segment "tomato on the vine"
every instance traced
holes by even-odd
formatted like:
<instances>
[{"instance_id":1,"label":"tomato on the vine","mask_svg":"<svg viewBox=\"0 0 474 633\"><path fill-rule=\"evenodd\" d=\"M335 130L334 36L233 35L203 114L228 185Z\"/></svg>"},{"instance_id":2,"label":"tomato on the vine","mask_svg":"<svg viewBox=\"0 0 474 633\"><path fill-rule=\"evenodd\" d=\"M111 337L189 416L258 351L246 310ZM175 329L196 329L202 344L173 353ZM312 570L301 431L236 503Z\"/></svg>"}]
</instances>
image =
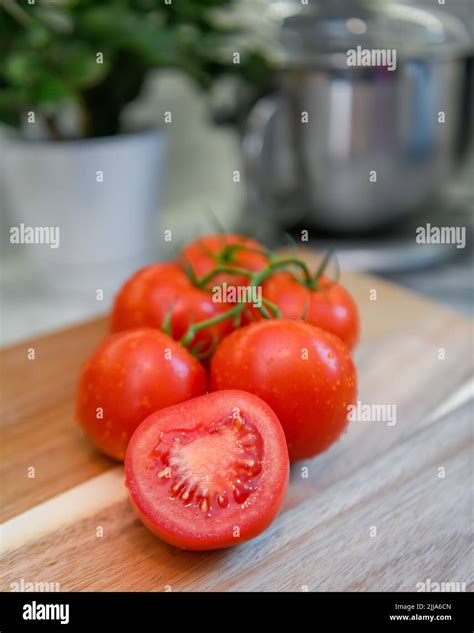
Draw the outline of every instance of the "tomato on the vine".
<instances>
[{"instance_id":1,"label":"tomato on the vine","mask_svg":"<svg viewBox=\"0 0 474 633\"><path fill-rule=\"evenodd\" d=\"M289 471L288 455L284 433L276 416L267 404L255 396L241 391L228 390L208 394L154 413L143 422L134 433L128 448L125 461L126 482L131 500L142 520L149 529L170 544L189 550L205 550L223 548L238 544L256 536L269 526L278 513L287 487Z\"/></svg>"},{"instance_id":2,"label":"tomato on the vine","mask_svg":"<svg viewBox=\"0 0 474 633\"><path fill-rule=\"evenodd\" d=\"M207 386L206 370L185 348L161 331L152 329L136 329L110 335L98 347L84 365L80 376L77 395L76 417L88 438L102 451L115 459L122 460L131 435L139 424L153 412L205 393Z\"/></svg>"},{"instance_id":3,"label":"tomato on the vine","mask_svg":"<svg viewBox=\"0 0 474 633\"><path fill-rule=\"evenodd\" d=\"M210 319L226 312L229 308L228 304L214 301L212 292L200 288L194 285L177 263L154 263L138 271L122 287L115 300L111 315L111 330L115 332L136 327L145 327L162 328L166 317L169 316L170 335L179 341L192 324ZM232 320L229 318L199 331L193 341L193 345L200 346L201 351L209 350L212 344L233 330Z\"/></svg>"},{"instance_id":4,"label":"tomato on the vine","mask_svg":"<svg viewBox=\"0 0 474 633\"><path fill-rule=\"evenodd\" d=\"M211 359L210 374L210 390L231 389L241 389L257 395L271 406L283 426L288 444L290 459L294 461L311 457L323 451L339 438L348 423L348 406L354 403L356 396L356 371L348 348L334 335L301 320L271 319L251 324L233 332L220 343Z\"/></svg>"},{"instance_id":5,"label":"tomato on the vine","mask_svg":"<svg viewBox=\"0 0 474 633\"><path fill-rule=\"evenodd\" d=\"M262 295L278 307L283 317L294 319L303 319L308 322L336 335L352 350L357 344L360 330L358 308L350 293L340 284L332 281L324 276L320 277L317 282L317 289L309 289L290 272L281 272L277 271L267 278L262 285ZM253 308L249 308L245 311L250 315L245 321L258 320L262 318L259 312Z\"/></svg>"},{"instance_id":6,"label":"tomato on the vine","mask_svg":"<svg viewBox=\"0 0 474 633\"><path fill-rule=\"evenodd\" d=\"M199 280L218 266L224 266L240 268L252 272L257 272L263 269L268 262L268 257L265 253L265 247L255 240L236 234L225 234L221 235L210 235L201 237L187 245L181 252L179 259L183 266L189 266ZM227 273L223 272L212 278L211 285L219 285L225 282L229 285L246 285L249 277L243 274Z\"/></svg>"}]
</instances>

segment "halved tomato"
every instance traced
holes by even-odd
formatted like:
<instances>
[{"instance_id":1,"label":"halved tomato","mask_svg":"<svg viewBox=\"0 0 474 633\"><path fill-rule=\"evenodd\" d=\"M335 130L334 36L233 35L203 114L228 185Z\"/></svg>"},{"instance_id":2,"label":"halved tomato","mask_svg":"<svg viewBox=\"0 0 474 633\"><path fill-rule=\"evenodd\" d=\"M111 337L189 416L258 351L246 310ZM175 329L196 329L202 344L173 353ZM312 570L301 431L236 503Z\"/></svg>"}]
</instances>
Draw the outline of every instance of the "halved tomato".
<instances>
[{"instance_id":1,"label":"halved tomato","mask_svg":"<svg viewBox=\"0 0 474 633\"><path fill-rule=\"evenodd\" d=\"M146 526L166 542L184 549L195 550L208 550L232 546L257 536L271 523L279 512L288 483L289 461L284 432L275 414L267 404L254 395L239 390L225 390L204 395L152 414L141 424L132 437L126 454L125 465L126 482L132 502Z\"/></svg>"}]
</instances>

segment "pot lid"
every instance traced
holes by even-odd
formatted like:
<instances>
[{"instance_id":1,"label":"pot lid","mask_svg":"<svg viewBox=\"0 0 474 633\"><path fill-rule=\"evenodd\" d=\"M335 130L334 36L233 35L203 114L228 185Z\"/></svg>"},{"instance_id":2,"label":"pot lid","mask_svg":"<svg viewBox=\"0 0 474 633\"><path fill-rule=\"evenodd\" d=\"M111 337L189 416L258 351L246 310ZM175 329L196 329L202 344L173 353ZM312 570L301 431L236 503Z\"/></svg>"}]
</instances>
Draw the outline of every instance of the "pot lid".
<instances>
[{"instance_id":1,"label":"pot lid","mask_svg":"<svg viewBox=\"0 0 474 633\"><path fill-rule=\"evenodd\" d=\"M346 67L348 50L355 50L359 47L364 50L395 50L398 59L439 58L451 58L466 55L473 52L472 37L462 21L450 13L446 8L432 9L421 8L393 0L319 0L318 4L309 0L306 6L299 0L273 0L269 6L269 18L276 28L272 52L276 62L284 66L296 64L319 64Z\"/></svg>"}]
</instances>

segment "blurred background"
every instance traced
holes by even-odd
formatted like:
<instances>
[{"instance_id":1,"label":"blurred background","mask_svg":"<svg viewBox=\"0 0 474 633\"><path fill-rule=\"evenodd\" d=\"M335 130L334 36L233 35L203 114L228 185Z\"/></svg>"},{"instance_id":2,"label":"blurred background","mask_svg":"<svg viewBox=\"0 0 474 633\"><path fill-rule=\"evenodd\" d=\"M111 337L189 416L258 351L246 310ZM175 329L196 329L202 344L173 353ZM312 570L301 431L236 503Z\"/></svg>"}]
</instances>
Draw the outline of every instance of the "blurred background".
<instances>
[{"instance_id":1,"label":"blurred background","mask_svg":"<svg viewBox=\"0 0 474 633\"><path fill-rule=\"evenodd\" d=\"M171 257L184 242L206 232L241 230L272 246L287 245L291 235L297 243L308 230L308 246L321 252L335 247L342 268L377 273L464 312L473 313L472 267L473 185L473 58L474 6L472 0L360 1L182 0L168 4L159 0L112 0L100 1L39 0L32 6L12 0L0 0L0 146L1 344L6 344L103 313L126 276L149 261ZM59 227L60 244L12 243L11 228ZM396 51L395 67L348 65L347 50ZM464 229L465 242L423 243L416 236L426 226Z\"/></svg>"}]
</instances>

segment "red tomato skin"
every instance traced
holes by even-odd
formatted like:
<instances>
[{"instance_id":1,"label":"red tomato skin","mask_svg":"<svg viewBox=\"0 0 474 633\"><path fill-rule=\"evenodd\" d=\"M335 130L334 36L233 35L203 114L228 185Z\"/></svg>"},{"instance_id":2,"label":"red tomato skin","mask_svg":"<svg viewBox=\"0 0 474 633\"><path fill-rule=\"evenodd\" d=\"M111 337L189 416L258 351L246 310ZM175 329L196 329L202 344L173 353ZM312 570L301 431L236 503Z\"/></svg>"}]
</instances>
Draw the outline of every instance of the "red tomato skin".
<instances>
[{"instance_id":1,"label":"red tomato skin","mask_svg":"<svg viewBox=\"0 0 474 633\"><path fill-rule=\"evenodd\" d=\"M77 396L76 417L86 435L97 448L114 459L123 460L130 437L139 424L154 411L205 393L207 388L206 372L200 363L183 347L159 330L147 329L137 329L111 335L102 342L83 366L79 380ZM97 408L103 409L103 419L97 419Z\"/></svg>"},{"instance_id":2,"label":"red tomato skin","mask_svg":"<svg viewBox=\"0 0 474 633\"><path fill-rule=\"evenodd\" d=\"M291 319L301 319L306 312L304 320L339 337L351 350L356 346L360 335L360 320L357 306L352 296L343 286L323 277L319 281L317 290L310 290L298 282L292 274L287 272L276 272L262 284L262 295L279 307L283 317ZM245 319L244 323L261 320L262 316L255 308L251 307L246 310L249 317Z\"/></svg>"},{"instance_id":3,"label":"red tomato skin","mask_svg":"<svg viewBox=\"0 0 474 633\"><path fill-rule=\"evenodd\" d=\"M174 340L180 340L191 324L212 318L227 311L232 306L214 301L211 292L205 291L193 285L187 276L177 263L165 262L151 265L141 269L126 282L119 292L115 300L111 315L111 331L116 332L137 327L150 327L160 329L169 310L172 309L171 320L171 332ZM204 341L203 348L207 349L212 343L214 338L219 340L232 331L233 327L231 319L226 320L198 332L192 344Z\"/></svg>"},{"instance_id":4,"label":"red tomato skin","mask_svg":"<svg viewBox=\"0 0 474 633\"><path fill-rule=\"evenodd\" d=\"M355 402L357 387L356 371L348 348L335 335L300 320L277 319L260 321L246 326L232 333L219 344L210 364L210 390L243 389L260 397L274 410L284 429L288 445L290 462L312 457L324 451L337 440L348 424L347 407Z\"/></svg>"},{"instance_id":5,"label":"red tomato skin","mask_svg":"<svg viewBox=\"0 0 474 633\"><path fill-rule=\"evenodd\" d=\"M241 244L252 249L264 250L264 246L252 239L236 234L225 234L223 235L210 235L201 237L187 245L180 253L179 259L182 264L190 265L198 279L210 273L217 265L215 256L227 245ZM260 272L268 262L268 258L262 254L246 250L238 250L232 260L226 265L243 268L252 272ZM221 273L213 278L211 285L219 285L225 282L230 286L248 285L248 277L244 275Z\"/></svg>"},{"instance_id":6,"label":"red tomato skin","mask_svg":"<svg viewBox=\"0 0 474 633\"><path fill-rule=\"evenodd\" d=\"M280 511L287 488L289 476L289 462L285 436L277 417L268 405L254 395L237 390L226 390L207 394L157 412L148 417L136 430L129 444L125 460L125 478L131 502L146 527L165 542L182 549L200 551L227 548L241 543L257 536L271 524ZM158 494L152 500L143 493L144 482L139 470L146 468L146 459L159 431L176 428L177 419L181 430L195 426L197 420L209 421L228 415L236 406L254 422L258 419L264 442L262 465L261 485L250 503L244 507L235 506L232 516L213 517L209 520L189 514L176 512L166 499L162 500ZM238 524L241 537L235 538L233 531Z\"/></svg>"}]
</instances>

